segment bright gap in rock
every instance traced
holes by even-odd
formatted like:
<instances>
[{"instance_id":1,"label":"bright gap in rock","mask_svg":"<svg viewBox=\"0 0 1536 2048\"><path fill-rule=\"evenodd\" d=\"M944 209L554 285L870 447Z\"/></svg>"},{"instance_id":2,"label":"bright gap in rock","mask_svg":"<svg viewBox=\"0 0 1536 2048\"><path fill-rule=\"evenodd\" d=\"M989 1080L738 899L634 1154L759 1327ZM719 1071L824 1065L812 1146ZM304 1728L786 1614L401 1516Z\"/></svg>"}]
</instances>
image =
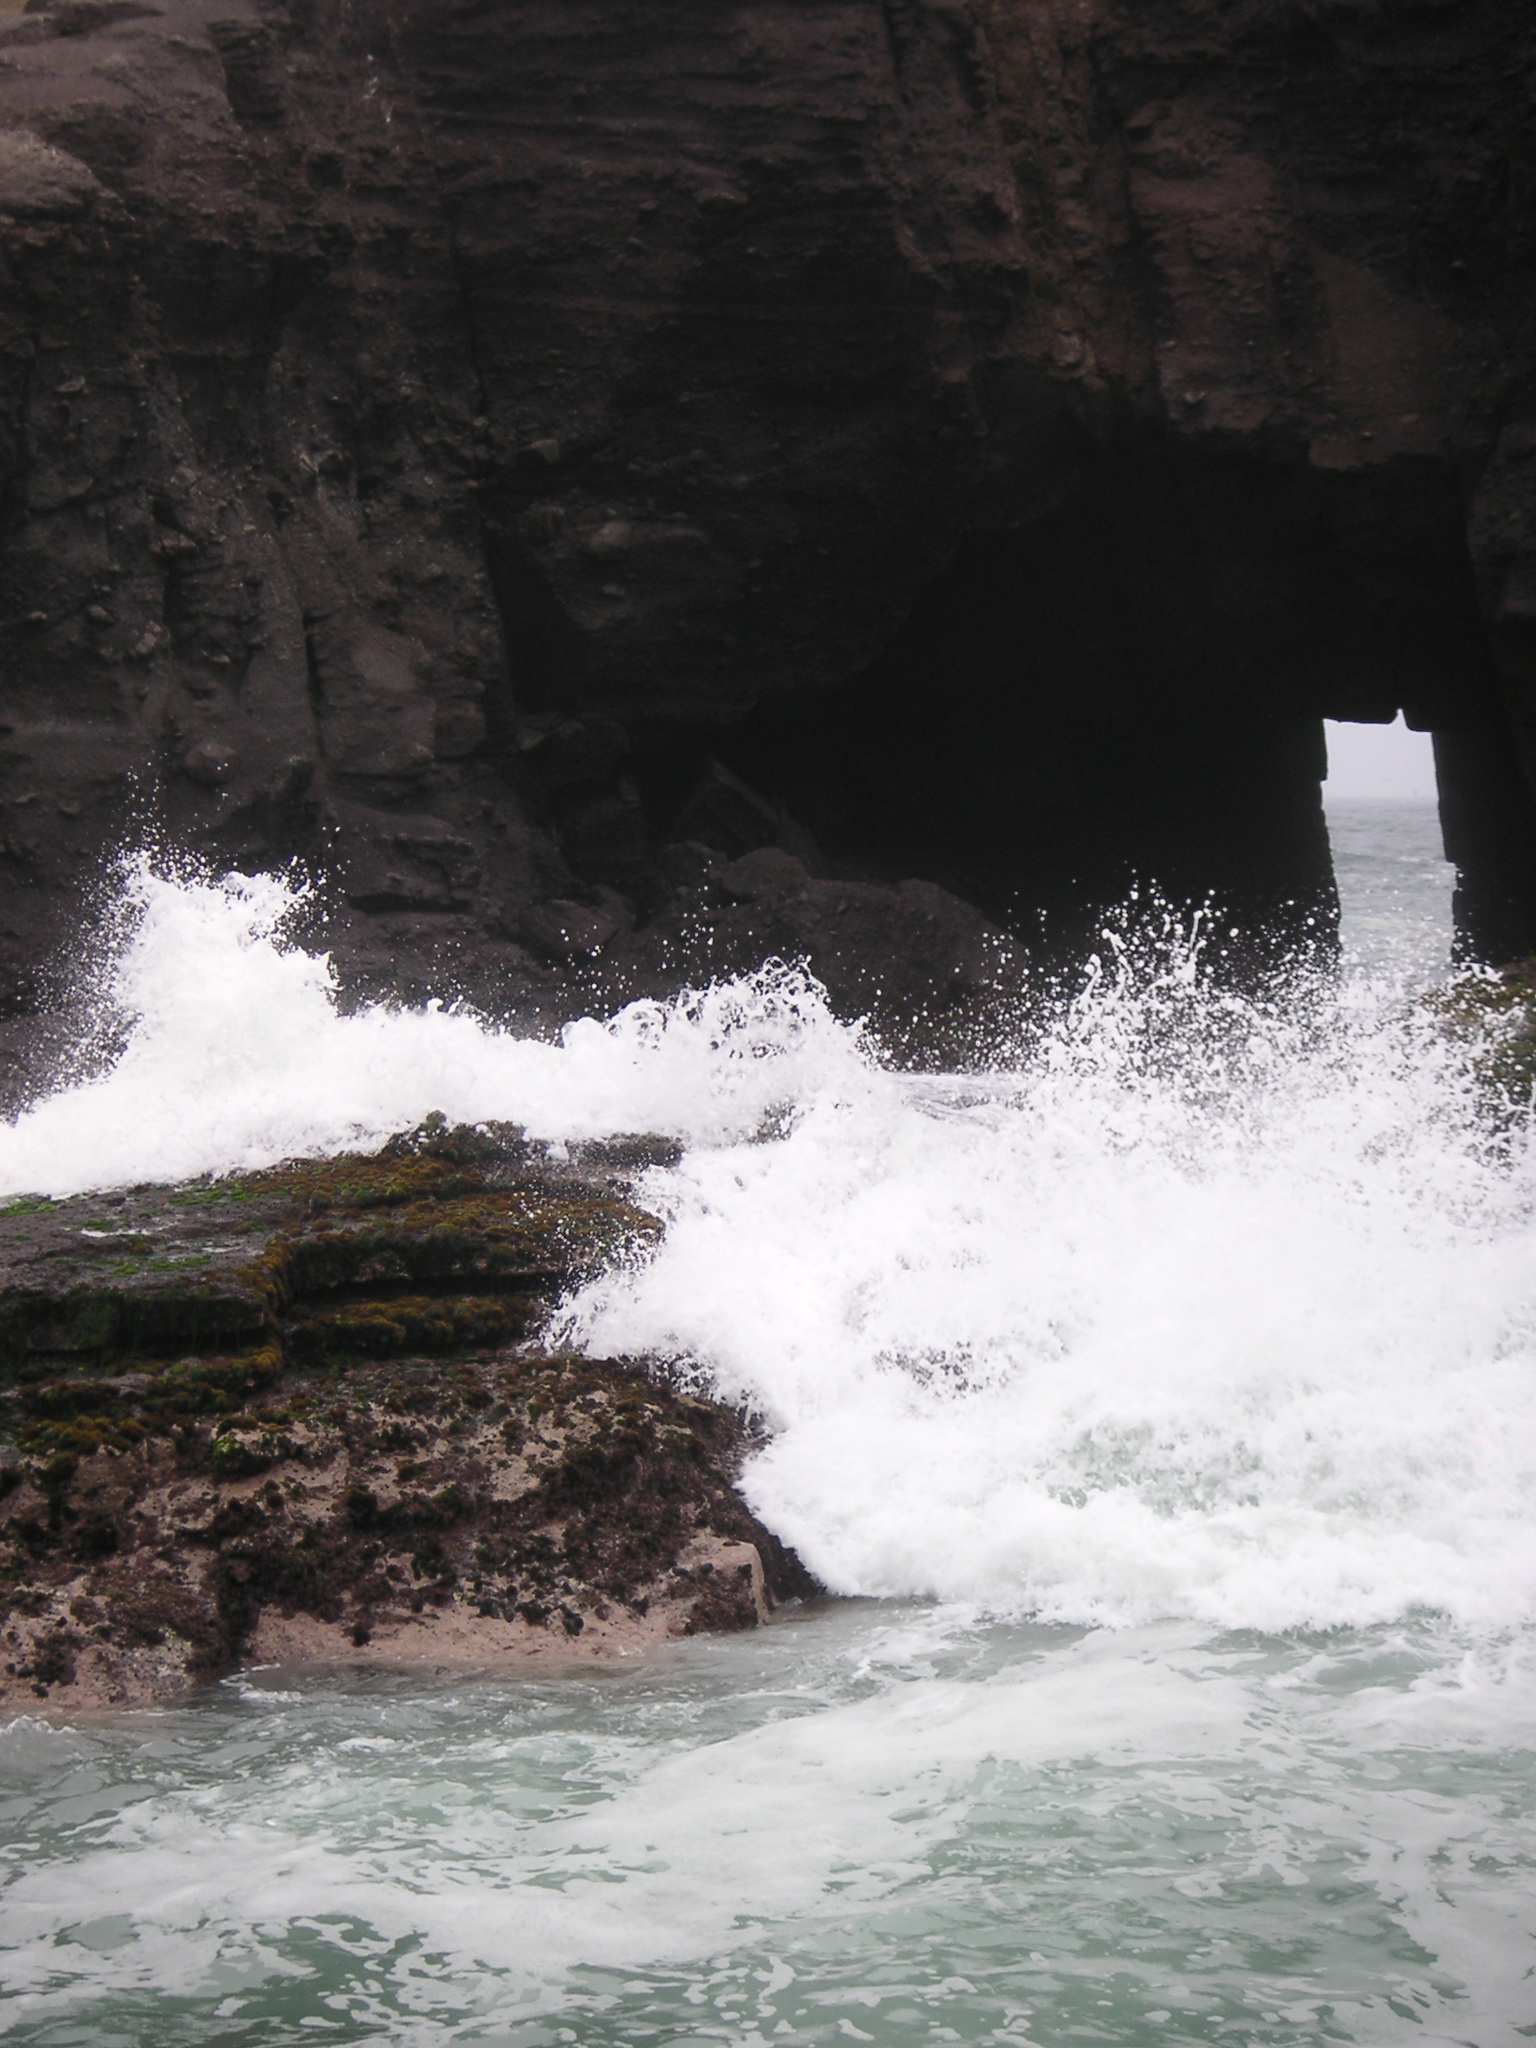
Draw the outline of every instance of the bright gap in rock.
<instances>
[{"instance_id":1,"label":"bright gap in rock","mask_svg":"<svg viewBox=\"0 0 1536 2048\"><path fill-rule=\"evenodd\" d=\"M1445 861L1437 808L1431 735L1408 730L1400 715L1392 725L1326 722L1328 776L1322 788L1341 910L1341 937L1346 963L1363 971L1396 975L1411 987L1423 987L1444 976L1451 956L1453 868Z\"/></svg>"},{"instance_id":2,"label":"bright gap in rock","mask_svg":"<svg viewBox=\"0 0 1536 2048\"><path fill-rule=\"evenodd\" d=\"M1391 725L1325 721L1329 778L1325 785L1325 801L1331 811L1335 799L1389 799L1434 802L1436 791L1431 735L1409 730L1400 714Z\"/></svg>"}]
</instances>

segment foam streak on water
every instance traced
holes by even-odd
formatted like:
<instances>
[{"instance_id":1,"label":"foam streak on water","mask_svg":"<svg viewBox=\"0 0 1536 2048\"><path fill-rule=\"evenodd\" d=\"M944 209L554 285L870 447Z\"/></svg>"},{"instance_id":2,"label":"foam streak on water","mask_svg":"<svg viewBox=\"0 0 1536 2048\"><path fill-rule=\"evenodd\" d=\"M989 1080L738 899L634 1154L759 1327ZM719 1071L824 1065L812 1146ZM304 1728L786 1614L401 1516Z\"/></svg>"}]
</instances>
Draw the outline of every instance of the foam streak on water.
<instances>
[{"instance_id":1,"label":"foam streak on water","mask_svg":"<svg viewBox=\"0 0 1536 2048\"><path fill-rule=\"evenodd\" d=\"M975 1628L955 1613L851 1608L744 1639L689 1645L646 1673L508 1687L254 1681L193 1707L65 1734L25 1720L0 1733L0 1784L8 1825L3 2038L40 2047L204 2048L331 2039L532 2048L716 2041L751 2048L873 2041L1220 2043L1455 2042L1514 2048L1530 2019L1532 1691L1528 1666L1504 1649L1448 1657L1446 1642L1414 1630L1280 1643L1172 1627L1075 1639L1065 1631Z\"/></svg>"},{"instance_id":2,"label":"foam streak on water","mask_svg":"<svg viewBox=\"0 0 1536 2048\"><path fill-rule=\"evenodd\" d=\"M10 1783L10 2035L34 2043L366 2039L607 2044L690 2041L1510 2041L1531 2024L1536 1448L1536 1292L1529 1143L1490 1124L1457 1046L1393 984L1360 976L1260 1012L1208 989L1187 934L1107 940L1098 976L988 1073L928 1078L889 1072L808 984L784 970L525 1044L452 1012L337 1014L324 964L280 945L289 899L277 883L169 882L138 873L136 935L119 960L116 1003L138 1023L112 1072L40 1103L0 1136L0 1188L54 1192L237 1168L378 1139L428 1113L515 1120L548 1142L637 1129L676 1133L689 1149L643 1191L669 1225L660 1251L566 1303L560 1337L606 1353L660 1352L761 1413L774 1434L743 1480L751 1502L837 1591L907 1604L839 1607L746 1642L694 1646L642 1674L528 1688L289 1685L69 1736L23 1725L0 1736L0 1779Z\"/></svg>"}]
</instances>

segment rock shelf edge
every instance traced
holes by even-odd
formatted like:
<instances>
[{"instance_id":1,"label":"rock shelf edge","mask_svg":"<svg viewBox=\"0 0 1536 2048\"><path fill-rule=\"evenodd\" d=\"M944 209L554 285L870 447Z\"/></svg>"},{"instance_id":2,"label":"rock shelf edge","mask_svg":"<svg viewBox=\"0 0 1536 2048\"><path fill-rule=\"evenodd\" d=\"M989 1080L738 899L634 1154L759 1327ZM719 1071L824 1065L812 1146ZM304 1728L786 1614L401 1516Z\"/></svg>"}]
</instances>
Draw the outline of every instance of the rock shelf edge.
<instances>
[{"instance_id":1,"label":"rock shelf edge","mask_svg":"<svg viewBox=\"0 0 1536 2048\"><path fill-rule=\"evenodd\" d=\"M433 1119L372 1155L297 1162L226 1180L0 1205L0 1708L119 1708L168 1699L247 1664L345 1660L408 1668L555 1669L623 1655L696 1633L757 1627L778 1606L820 1590L798 1559L752 1516L733 1484L753 1438L739 1414L681 1390L644 1361L595 1359L544 1349L539 1334L561 1294L615 1259L642 1256L661 1226L627 1199L630 1176L666 1155L664 1140L591 1144L557 1165L511 1129L452 1129Z\"/></svg>"}]
</instances>

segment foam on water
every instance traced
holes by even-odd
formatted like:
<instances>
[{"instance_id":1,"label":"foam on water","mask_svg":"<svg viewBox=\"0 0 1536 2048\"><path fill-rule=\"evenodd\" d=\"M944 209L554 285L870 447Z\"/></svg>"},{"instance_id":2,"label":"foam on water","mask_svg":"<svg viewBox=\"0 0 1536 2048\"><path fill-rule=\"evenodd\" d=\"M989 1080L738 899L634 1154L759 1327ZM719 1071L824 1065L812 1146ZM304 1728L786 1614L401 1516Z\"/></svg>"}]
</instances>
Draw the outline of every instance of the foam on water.
<instances>
[{"instance_id":1,"label":"foam on water","mask_svg":"<svg viewBox=\"0 0 1536 2048\"><path fill-rule=\"evenodd\" d=\"M548 1142L644 1128L677 1134L689 1149L644 1189L669 1226L660 1251L565 1304L563 1335L602 1351L664 1353L762 1413L775 1434L745 1475L753 1503L837 1589L940 1600L847 1604L582 1680L470 1684L255 1673L180 1707L65 1731L25 1718L0 1731L7 2038L30 2048L171 2048L385 2039L407 2048L632 2048L635 2043L1047 2042L1510 2043L1531 2031L1532 1811L1536 1278L1529 1143L1490 1124L1457 1048L1379 972L1259 1011L1206 988L1187 932L1107 943L1097 979L1021 1031L1015 1058L981 1075L896 1074L787 969L525 1043L448 1010L337 1012L327 965L282 943L293 898L274 882L170 880L137 870L109 1005L132 1025L112 1071L44 1099L0 1135L0 1187L58 1192L233 1169L375 1141L429 1113L517 1121Z\"/></svg>"},{"instance_id":2,"label":"foam on water","mask_svg":"<svg viewBox=\"0 0 1536 2048\"><path fill-rule=\"evenodd\" d=\"M595 1348L699 1358L726 1394L760 1403L776 1435L745 1481L751 1502L836 1590L882 1594L919 1590L1081 1621L1132 1622L1174 1613L1261 1627L1376 1621L1425 1605L1493 1626L1530 1617L1536 1597L1534 1328L1529 1158L1492 1155L1445 1048L1416 1026L1346 999L1293 1024L1190 1002L1169 1064L1148 1054L1148 1029L1169 994L1137 981L1089 997L1024 1072L958 1082L878 1076L801 1101L793 1126L773 1145L701 1148L647 1189L669 1232L653 1263L603 1280L569 1310L565 1330Z\"/></svg>"},{"instance_id":3,"label":"foam on water","mask_svg":"<svg viewBox=\"0 0 1536 2048\"><path fill-rule=\"evenodd\" d=\"M292 898L279 882L171 880L135 872L138 921L116 967L115 1004L135 1022L112 1071L40 1102L0 1136L0 1188L52 1192L239 1168L380 1139L437 1108L456 1119L511 1118L548 1141L642 1128L686 1139L682 1165L649 1175L643 1194L669 1226L654 1258L608 1275L565 1308L559 1338L605 1354L661 1353L762 1414L775 1434L745 1475L751 1504L840 1593L937 1595L1070 1622L1127 1624L1180 1615L1236 1627L1374 1623L1426 1607L1483 1628L1523 1623L1536 1614L1536 1299L1530 1146L1522 1134L1491 1135L1459 1047L1391 990L1360 980L1261 1010L1208 988L1188 932L1107 943L1102 968L1002 1072L925 1078L889 1072L808 982L785 970L569 1028L558 1045L521 1041L448 1010L337 1012L326 964L280 942Z\"/></svg>"},{"instance_id":4,"label":"foam on water","mask_svg":"<svg viewBox=\"0 0 1536 2048\"><path fill-rule=\"evenodd\" d=\"M284 943L284 929L302 907L302 895L277 878L172 879L140 861L125 874L125 939L106 979L102 1006L130 1023L126 1048L105 1075L47 1096L0 1132L0 1191L54 1194L252 1169L297 1155L318 1156L377 1143L436 1109L456 1121L515 1118L534 1138L563 1140L645 1129L712 1144L751 1133L776 1102L816 1088L832 1068L859 1068L855 1039L831 1022L815 985L785 972L701 993L672 1007L636 1004L608 1024L587 1020L568 1027L559 1046L514 1037L437 1003L419 1010L382 1006L341 1014L328 961Z\"/></svg>"},{"instance_id":5,"label":"foam on water","mask_svg":"<svg viewBox=\"0 0 1536 2048\"><path fill-rule=\"evenodd\" d=\"M86 2040L157 2047L306 2040L305 2026L431 2048L450 2041L619 2048L637 2041L909 2041L915 2014L942 2041L1250 2041L1313 2048L1324 2041L1511 2042L1528 2009L1522 1920L1532 1904L1518 1779L1499 1752L1536 1739L1523 1654L1506 1649L1456 1657L1415 1631L1306 1646L1208 1637L1187 1624L1073 1640L1054 1630L982 1632L955 1615L854 1609L805 1627L685 1649L660 1670L554 1685L276 1689L68 1735L23 1721L0 1733L0 1777L15 1823L5 1914L8 2000L0 2033L45 2045Z\"/></svg>"}]
</instances>

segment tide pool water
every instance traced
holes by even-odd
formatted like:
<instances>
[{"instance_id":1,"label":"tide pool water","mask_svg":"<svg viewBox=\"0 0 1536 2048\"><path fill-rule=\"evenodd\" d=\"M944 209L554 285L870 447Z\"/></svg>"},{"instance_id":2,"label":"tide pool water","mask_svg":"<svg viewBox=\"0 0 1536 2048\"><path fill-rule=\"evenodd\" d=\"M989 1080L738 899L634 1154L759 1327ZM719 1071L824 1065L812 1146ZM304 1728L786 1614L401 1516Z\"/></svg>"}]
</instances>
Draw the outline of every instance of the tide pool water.
<instances>
[{"instance_id":1,"label":"tide pool water","mask_svg":"<svg viewBox=\"0 0 1536 2048\"><path fill-rule=\"evenodd\" d=\"M172 1710L1 1730L0 2036L29 2044L538 2043L1018 2042L1517 2043L1536 2033L1536 1272L1531 1143L1519 1121L1489 1119L1461 1045L1413 995L1435 972L1445 924L1354 942L1348 969L1258 1009L1206 984L1198 929L1174 919L1111 931L1084 986L1021 1011L1014 1057L972 1075L898 1074L790 968L526 1044L453 1012L336 1014L324 963L283 948L280 884L161 879L141 869L114 992L128 1044L110 1073L40 1102L0 1136L0 1188L53 1191L230 1168L377 1139L427 1114L518 1120L547 1143L634 1129L676 1133L686 1153L642 1189L669 1226L661 1250L563 1305L558 1338L610 1354L654 1353L760 1414L773 1432L743 1490L837 1595L744 1638L684 1644L643 1665L538 1682L252 1672ZM1374 879L1387 892L1396 842L1384 833Z\"/></svg>"}]
</instances>

